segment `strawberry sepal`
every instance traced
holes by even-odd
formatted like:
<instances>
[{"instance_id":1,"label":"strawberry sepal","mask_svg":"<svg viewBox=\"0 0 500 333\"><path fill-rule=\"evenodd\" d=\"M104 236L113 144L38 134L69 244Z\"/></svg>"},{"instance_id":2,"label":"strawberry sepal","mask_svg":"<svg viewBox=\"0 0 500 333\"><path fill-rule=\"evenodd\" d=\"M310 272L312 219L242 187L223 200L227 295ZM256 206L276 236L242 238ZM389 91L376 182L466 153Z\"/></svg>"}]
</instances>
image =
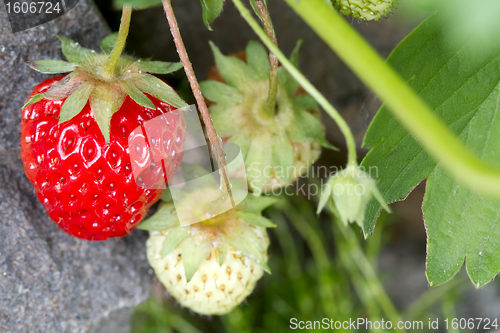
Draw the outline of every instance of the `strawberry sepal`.
<instances>
[{"instance_id":1,"label":"strawberry sepal","mask_svg":"<svg viewBox=\"0 0 500 333\"><path fill-rule=\"evenodd\" d=\"M325 130L320 120L318 105L311 96L303 94L297 81L281 66L278 70L278 90L276 102L276 112L270 116L266 107L269 88L270 64L267 51L260 43L252 41L247 45L244 60L237 57L223 55L213 43L210 44L213 51L220 79L201 82L201 89L204 96L211 102L210 113L215 127L219 135L240 146L247 169L248 185L256 196L269 191L276 187L282 187L297 179L319 158L321 147L337 150L324 136ZM298 66L301 41L299 41L293 51L290 58L293 64Z\"/></svg>"},{"instance_id":2,"label":"strawberry sepal","mask_svg":"<svg viewBox=\"0 0 500 333\"><path fill-rule=\"evenodd\" d=\"M79 66L75 63L72 63L61 60L39 60L37 61L29 62L28 65L33 69L39 72L46 74L55 74L68 73L73 71Z\"/></svg>"},{"instance_id":3,"label":"strawberry sepal","mask_svg":"<svg viewBox=\"0 0 500 333\"><path fill-rule=\"evenodd\" d=\"M44 99L55 100L67 98L61 110L60 123L67 121L79 114L89 101L93 114L107 144L110 139L110 121L114 113L120 109L127 95L139 105L152 109L156 109L153 103L146 94L156 97L162 101L177 108L183 108L187 105L170 86L163 81L149 74L169 74L183 67L181 63L175 63L135 59L129 56L122 55L118 61L112 79L101 76L101 70L106 63L117 38L117 34L115 33L104 38L101 45L102 54L84 47L64 36L56 35L61 42L62 51L69 62L61 60L39 60L28 63L30 67L40 72L50 74L69 73L64 79L57 82L45 93L33 96L23 107L31 105Z\"/></svg>"}]
</instances>

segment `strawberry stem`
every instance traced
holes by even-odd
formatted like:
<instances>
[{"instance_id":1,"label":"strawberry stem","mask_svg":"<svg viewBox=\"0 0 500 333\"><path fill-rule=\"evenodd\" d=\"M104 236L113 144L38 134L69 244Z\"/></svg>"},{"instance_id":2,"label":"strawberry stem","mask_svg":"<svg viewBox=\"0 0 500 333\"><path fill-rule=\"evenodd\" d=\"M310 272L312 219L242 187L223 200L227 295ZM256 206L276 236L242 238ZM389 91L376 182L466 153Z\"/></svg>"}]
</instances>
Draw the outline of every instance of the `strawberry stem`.
<instances>
[{"instance_id":1,"label":"strawberry stem","mask_svg":"<svg viewBox=\"0 0 500 333\"><path fill-rule=\"evenodd\" d=\"M131 17L132 7L129 5L124 5L122 13L120 28L119 29L118 36L112 51L105 65L100 72L100 77L105 81L112 81L115 77L115 68L118 61L124 49L129 30Z\"/></svg>"},{"instance_id":2,"label":"strawberry stem","mask_svg":"<svg viewBox=\"0 0 500 333\"><path fill-rule=\"evenodd\" d=\"M225 188L229 193L230 189L229 179L227 175L227 169L224 152L223 152L220 138L217 133L212 122L210 115L195 74L181 36L177 21L172 8L170 0L161 1L169 24L176 48L185 71L202 117L207 130L212 149L215 153L223 185L222 188Z\"/></svg>"},{"instance_id":3,"label":"strawberry stem","mask_svg":"<svg viewBox=\"0 0 500 333\"><path fill-rule=\"evenodd\" d=\"M281 63L281 64L304 89L308 93L315 99L318 103L336 123L345 137L348 153L348 165L357 165L357 156L355 139L350 128L347 123L340 114L334 107L307 79L278 48L267 35L240 0L232 0L235 5L244 19L254 31L270 51L274 53Z\"/></svg>"},{"instance_id":4,"label":"strawberry stem","mask_svg":"<svg viewBox=\"0 0 500 333\"><path fill-rule=\"evenodd\" d=\"M266 114L272 117L276 114L276 101L278 85L278 71L279 63L277 58L271 51L269 54L270 67L269 88L268 98L265 105L265 110ZM274 44L274 45L278 46L277 39L273 24L266 5L262 0L255 0L256 5L265 31L269 38Z\"/></svg>"}]
</instances>

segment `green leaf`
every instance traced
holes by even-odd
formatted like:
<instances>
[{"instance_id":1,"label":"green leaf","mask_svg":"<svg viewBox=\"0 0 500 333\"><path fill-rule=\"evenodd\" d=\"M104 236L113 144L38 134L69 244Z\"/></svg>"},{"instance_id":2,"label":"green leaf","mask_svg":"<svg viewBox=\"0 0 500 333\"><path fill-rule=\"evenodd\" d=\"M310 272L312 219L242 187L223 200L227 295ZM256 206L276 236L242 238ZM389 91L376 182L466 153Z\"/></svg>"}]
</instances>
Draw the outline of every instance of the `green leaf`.
<instances>
[{"instance_id":1,"label":"green leaf","mask_svg":"<svg viewBox=\"0 0 500 333\"><path fill-rule=\"evenodd\" d=\"M292 145L285 132L280 132L275 135L273 139L272 153L272 157L274 169L276 174L284 184L288 184L290 181L293 173L294 159L294 150Z\"/></svg>"},{"instance_id":2,"label":"green leaf","mask_svg":"<svg viewBox=\"0 0 500 333\"><path fill-rule=\"evenodd\" d=\"M270 196L262 196L258 197L254 196L247 196L243 202L241 204L243 208L241 209L252 213L253 213L257 214L262 212L265 209L273 205L279 201L280 200L278 197Z\"/></svg>"},{"instance_id":3,"label":"green leaf","mask_svg":"<svg viewBox=\"0 0 500 333\"><path fill-rule=\"evenodd\" d=\"M304 40L301 39L297 41L296 45L292 51L290 58L291 63L297 68L299 68L299 57L300 49Z\"/></svg>"},{"instance_id":4,"label":"green leaf","mask_svg":"<svg viewBox=\"0 0 500 333\"><path fill-rule=\"evenodd\" d=\"M174 204L166 204L160 207L156 213L152 216L141 223L138 227L138 229L146 230L151 231L163 231L175 227L179 226L179 221L176 213Z\"/></svg>"},{"instance_id":5,"label":"green leaf","mask_svg":"<svg viewBox=\"0 0 500 333\"><path fill-rule=\"evenodd\" d=\"M272 167L272 142L270 137L262 136L252 137L251 143L245 161L245 166L247 169L247 179L250 187L254 193L254 195L260 195L266 181L271 177Z\"/></svg>"},{"instance_id":6,"label":"green leaf","mask_svg":"<svg viewBox=\"0 0 500 333\"><path fill-rule=\"evenodd\" d=\"M120 109L124 102L125 94L121 91L111 92L106 85L101 86L97 86L92 93L89 100L92 113L104 137L106 143L109 143L110 139L110 124L112 116Z\"/></svg>"},{"instance_id":7,"label":"green leaf","mask_svg":"<svg viewBox=\"0 0 500 333\"><path fill-rule=\"evenodd\" d=\"M47 74L55 74L66 73L71 72L77 68L77 63L71 63L61 60L40 60L36 61L27 63L30 67L39 72Z\"/></svg>"},{"instance_id":8,"label":"green leaf","mask_svg":"<svg viewBox=\"0 0 500 333\"><path fill-rule=\"evenodd\" d=\"M100 44L100 47L103 53L105 53L110 54L116 42L118 36L118 32L116 32L111 34L110 34L103 39Z\"/></svg>"},{"instance_id":9,"label":"green leaf","mask_svg":"<svg viewBox=\"0 0 500 333\"><path fill-rule=\"evenodd\" d=\"M288 94L288 95L293 96L297 91L299 87L299 84L284 67L280 67L278 71L278 80L280 85L284 87ZM290 57L290 60L295 67L299 69L299 53L303 40L298 40L296 45Z\"/></svg>"},{"instance_id":10,"label":"green leaf","mask_svg":"<svg viewBox=\"0 0 500 333\"><path fill-rule=\"evenodd\" d=\"M255 79L255 75L248 65L243 61L235 57L229 56L224 56L219 49L214 43L210 42L210 46L214 54L216 64L220 74L227 84L233 87L238 88L243 88L254 83L248 81Z\"/></svg>"},{"instance_id":11,"label":"green leaf","mask_svg":"<svg viewBox=\"0 0 500 333\"><path fill-rule=\"evenodd\" d=\"M130 98L136 102L138 104L144 107L151 109L156 110L156 108L153 102L142 92L138 89L132 84L126 83L124 87L125 91L126 94L130 96Z\"/></svg>"},{"instance_id":12,"label":"green leaf","mask_svg":"<svg viewBox=\"0 0 500 333\"><path fill-rule=\"evenodd\" d=\"M247 44L246 51L246 60L248 64L257 75L259 79L263 79L264 80L269 78L270 67L269 56L267 51L263 45L256 41L252 40Z\"/></svg>"},{"instance_id":13,"label":"green leaf","mask_svg":"<svg viewBox=\"0 0 500 333\"><path fill-rule=\"evenodd\" d=\"M67 98L62 107L60 113L59 123L63 123L71 119L75 116L80 113L87 103L91 94L95 88L92 84L82 84Z\"/></svg>"},{"instance_id":14,"label":"green leaf","mask_svg":"<svg viewBox=\"0 0 500 333\"><path fill-rule=\"evenodd\" d=\"M262 241L255 233L254 229L249 225L244 225L242 224L232 232L230 234L226 235L228 243L238 251L239 251L245 256L253 260L263 268L266 272L270 273L270 269L267 265L266 260L263 253L264 249L263 250L261 245Z\"/></svg>"},{"instance_id":15,"label":"green leaf","mask_svg":"<svg viewBox=\"0 0 500 333\"><path fill-rule=\"evenodd\" d=\"M24 108L37 102L45 98L44 95L45 94L35 94L31 99L27 101L25 105L23 105L23 109Z\"/></svg>"},{"instance_id":16,"label":"green leaf","mask_svg":"<svg viewBox=\"0 0 500 333\"><path fill-rule=\"evenodd\" d=\"M470 36L471 51L476 53L487 52L489 49L497 47L498 32L500 29L500 22L497 15L500 11L500 2L496 0L483 0L479 3L475 1L465 0L443 0L434 2L433 6L437 7L438 12L449 28L447 28L448 37L446 42L451 43L457 38L461 39L465 36ZM433 10L429 7L428 10Z\"/></svg>"},{"instance_id":17,"label":"green leaf","mask_svg":"<svg viewBox=\"0 0 500 333\"><path fill-rule=\"evenodd\" d=\"M239 220L259 227L263 227L267 228L276 227L276 226L273 222L259 214L257 214L249 212L239 211L236 215Z\"/></svg>"},{"instance_id":18,"label":"green leaf","mask_svg":"<svg viewBox=\"0 0 500 333\"><path fill-rule=\"evenodd\" d=\"M137 79L132 82L138 89L145 93L147 93L156 97L162 101L171 105L179 109L187 106L187 103L180 98L173 88L168 85L163 81L151 75L144 75Z\"/></svg>"},{"instance_id":19,"label":"green leaf","mask_svg":"<svg viewBox=\"0 0 500 333\"><path fill-rule=\"evenodd\" d=\"M162 0L114 0L113 4L116 9L120 9L125 5L131 5L136 8L139 9L144 9L160 5Z\"/></svg>"},{"instance_id":20,"label":"green leaf","mask_svg":"<svg viewBox=\"0 0 500 333\"><path fill-rule=\"evenodd\" d=\"M228 85L218 81L214 81L204 81L200 83L200 87L204 97L211 101L222 104L235 104L241 101L242 97L238 90Z\"/></svg>"},{"instance_id":21,"label":"green leaf","mask_svg":"<svg viewBox=\"0 0 500 333\"><path fill-rule=\"evenodd\" d=\"M439 166L430 175L427 184L427 188L423 207L428 239L427 277L431 285L442 284L452 278L459 270L466 256L467 272L478 289L494 279L500 270L500 228L498 224L500 213L500 202L479 195L460 185ZM476 152L482 160L495 167L500 167L500 103L500 83L481 106L461 133L460 138L464 140L468 148Z\"/></svg>"},{"instance_id":22,"label":"green leaf","mask_svg":"<svg viewBox=\"0 0 500 333\"><path fill-rule=\"evenodd\" d=\"M64 36L57 35L56 36L61 42L62 51L65 56L69 62L74 62L76 63L81 62L86 59L95 55L95 54L92 50L85 48L81 46L77 43L70 39Z\"/></svg>"},{"instance_id":23,"label":"green leaf","mask_svg":"<svg viewBox=\"0 0 500 333\"><path fill-rule=\"evenodd\" d=\"M478 195L457 184L445 173L440 165L430 158L418 144L390 113L386 107L382 107L372 122L365 138L364 145L372 148L361 165L373 178L378 179L377 186L388 203L404 199L418 183L429 176L423 209L428 237L427 277L431 285L444 283L456 274L465 260L468 274L478 288L491 280L500 271L500 228L497 224L500 208L499 202ZM387 60L420 96L424 99L438 117L464 141L466 145L486 162L498 167L500 150L498 108L500 73L500 46L484 38L481 42L489 45L477 48L481 38L468 33L450 40L448 32L454 29L453 25L438 14L434 14L424 22L398 46ZM372 199L366 211L363 229L366 235L371 234L381 206L376 200Z\"/></svg>"},{"instance_id":24,"label":"green leaf","mask_svg":"<svg viewBox=\"0 0 500 333\"><path fill-rule=\"evenodd\" d=\"M441 119L456 133L461 133L474 114L474 110L480 106L492 92L498 82L499 75L495 75L499 61L494 53L485 53L468 60L471 51L467 46L467 38L457 39L453 45L446 42L447 37L442 18L435 14L426 20L399 45L387 60L410 85L428 104ZM363 143L364 147L372 147L361 165L367 170L378 171L371 177L378 180L377 185L382 195L388 203L404 199L421 181L429 176L436 164L391 114L387 107L382 107L371 123ZM367 209L364 232L371 235L381 207L376 201L372 201ZM474 80L482 80L480 85Z\"/></svg>"},{"instance_id":25,"label":"green leaf","mask_svg":"<svg viewBox=\"0 0 500 333\"><path fill-rule=\"evenodd\" d=\"M328 182L323 186L321 194L316 213L319 214L324 208L328 202L333 202L332 196L333 188L331 184L332 182L332 178L330 178Z\"/></svg>"},{"instance_id":26,"label":"green leaf","mask_svg":"<svg viewBox=\"0 0 500 333\"><path fill-rule=\"evenodd\" d=\"M238 128L235 125L234 117L234 113L232 113L230 108L223 104L216 104L211 106L210 107L210 115L212 119L215 128L219 136L224 137L229 137L233 135L238 132Z\"/></svg>"},{"instance_id":27,"label":"green leaf","mask_svg":"<svg viewBox=\"0 0 500 333\"><path fill-rule=\"evenodd\" d=\"M208 257L211 252L213 248L211 241L198 242L192 237L188 237L183 241L181 245L182 261L184 268L187 282L189 282L196 272L201 263Z\"/></svg>"},{"instance_id":28,"label":"green leaf","mask_svg":"<svg viewBox=\"0 0 500 333\"><path fill-rule=\"evenodd\" d=\"M229 248L226 238L223 233L221 233L217 236L219 237L217 244L217 248L219 252L219 264L221 267L224 263L226 259Z\"/></svg>"},{"instance_id":29,"label":"green leaf","mask_svg":"<svg viewBox=\"0 0 500 333\"><path fill-rule=\"evenodd\" d=\"M170 62L152 61L142 60L137 62L139 69L144 72L155 74L169 74L174 72L184 67L181 62Z\"/></svg>"},{"instance_id":30,"label":"green leaf","mask_svg":"<svg viewBox=\"0 0 500 333\"><path fill-rule=\"evenodd\" d=\"M210 23L214 21L220 14L222 10L224 4L224 0L200 0L202 7L202 11L203 19L204 23L208 30L212 30Z\"/></svg>"},{"instance_id":31,"label":"green leaf","mask_svg":"<svg viewBox=\"0 0 500 333\"><path fill-rule=\"evenodd\" d=\"M298 95L292 97L292 102L294 106L298 109L315 109L319 107L319 105L313 97L309 95Z\"/></svg>"},{"instance_id":32,"label":"green leaf","mask_svg":"<svg viewBox=\"0 0 500 333\"><path fill-rule=\"evenodd\" d=\"M163 258L170 253L182 242L188 237L189 233L187 228L174 228L169 230L164 241L162 245L162 249L161 256Z\"/></svg>"},{"instance_id":33,"label":"green leaf","mask_svg":"<svg viewBox=\"0 0 500 333\"><path fill-rule=\"evenodd\" d=\"M236 134L231 137L228 141L229 142L238 145L240 148L243 159L245 160L248 153L249 147L250 147L251 139L249 136L242 132L237 132Z\"/></svg>"},{"instance_id":34,"label":"green leaf","mask_svg":"<svg viewBox=\"0 0 500 333\"><path fill-rule=\"evenodd\" d=\"M292 141L301 142L315 142L326 148L334 150L339 150L331 144L325 139L324 134L324 128L320 120L310 113L305 110L299 109L294 109L294 117L295 117L293 125L287 129L287 134Z\"/></svg>"},{"instance_id":35,"label":"green leaf","mask_svg":"<svg viewBox=\"0 0 500 333\"><path fill-rule=\"evenodd\" d=\"M61 100L66 98L76 91L77 88L89 83L76 72L73 72L63 77L61 80L53 82L49 89L43 94L44 98L50 100Z\"/></svg>"}]
</instances>

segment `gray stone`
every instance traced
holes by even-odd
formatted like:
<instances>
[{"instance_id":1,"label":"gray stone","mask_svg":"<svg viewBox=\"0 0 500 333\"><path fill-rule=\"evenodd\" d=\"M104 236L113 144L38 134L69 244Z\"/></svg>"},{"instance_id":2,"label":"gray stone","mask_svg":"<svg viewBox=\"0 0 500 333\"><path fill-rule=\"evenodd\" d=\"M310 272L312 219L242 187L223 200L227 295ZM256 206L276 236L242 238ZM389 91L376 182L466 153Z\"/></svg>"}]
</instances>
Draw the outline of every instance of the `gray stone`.
<instances>
[{"instance_id":1,"label":"gray stone","mask_svg":"<svg viewBox=\"0 0 500 333\"><path fill-rule=\"evenodd\" d=\"M19 154L19 130L21 115L21 107L35 85L48 77L32 71L25 63L30 60L61 57L59 42L51 37L57 34L63 34L88 47L97 48L100 40L110 32L91 0L80 0L79 4L66 15L44 25L13 34L10 29L3 3L0 4L0 236L0 332L128 332L130 316L135 306L148 297L152 278L145 254L145 233L138 231L127 237L100 242L91 242L79 240L66 235L55 223L50 220L35 195L33 188L25 176Z\"/></svg>"}]
</instances>

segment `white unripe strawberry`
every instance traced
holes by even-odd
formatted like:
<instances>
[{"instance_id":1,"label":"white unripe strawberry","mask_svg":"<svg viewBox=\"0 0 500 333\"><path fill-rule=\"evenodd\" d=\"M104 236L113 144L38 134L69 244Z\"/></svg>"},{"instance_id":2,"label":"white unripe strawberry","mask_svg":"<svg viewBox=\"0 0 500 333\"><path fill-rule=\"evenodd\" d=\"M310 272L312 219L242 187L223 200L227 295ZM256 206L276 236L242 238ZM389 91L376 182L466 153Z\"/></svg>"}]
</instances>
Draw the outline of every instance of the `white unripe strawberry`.
<instances>
[{"instance_id":1,"label":"white unripe strawberry","mask_svg":"<svg viewBox=\"0 0 500 333\"><path fill-rule=\"evenodd\" d=\"M147 242L147 257L158 278L170 293L181 304L200 314L211 315L221 315L229 312L246 298L254 289L257 282L262 276L264 271L269 272L267 250L269 243L266 228L275 226L272 222L262 216L261 211L276 202L276 198L264 196L260 197L250 196L234 208L214 217L212 208L218 203L213 200L213 187L208 186L200 189L190 189L189 193L174 205L170 202L164 203L153 216L141 224L138 228L150 231L150 237ZM209 217L202 221L185 226L180 225L176 209L184 209L190 206L193 215Z\"/></svg>"},{"instance_id":2,"label":"white unripe strawberry","mask_svg":"<svg viewBox=\"0 0 500 333\"><path fill-rule=\"evenodd\" d=\"M198 269L189 282L187 282L180 247L170 253L162 259L161 255L162 245L166 237L164 232L152 232L151 236L147 243L147 250L148 258L158 278L166 288L169 293L181 304L200 314L209 315L221 315L229 312L246 298L253 291L258 280L262 277L264 270L254 261L242 255L231 246L221 267L218 258L219 252L214 248L207 258L201 263Z\"/></svg>"}]
</instances>

